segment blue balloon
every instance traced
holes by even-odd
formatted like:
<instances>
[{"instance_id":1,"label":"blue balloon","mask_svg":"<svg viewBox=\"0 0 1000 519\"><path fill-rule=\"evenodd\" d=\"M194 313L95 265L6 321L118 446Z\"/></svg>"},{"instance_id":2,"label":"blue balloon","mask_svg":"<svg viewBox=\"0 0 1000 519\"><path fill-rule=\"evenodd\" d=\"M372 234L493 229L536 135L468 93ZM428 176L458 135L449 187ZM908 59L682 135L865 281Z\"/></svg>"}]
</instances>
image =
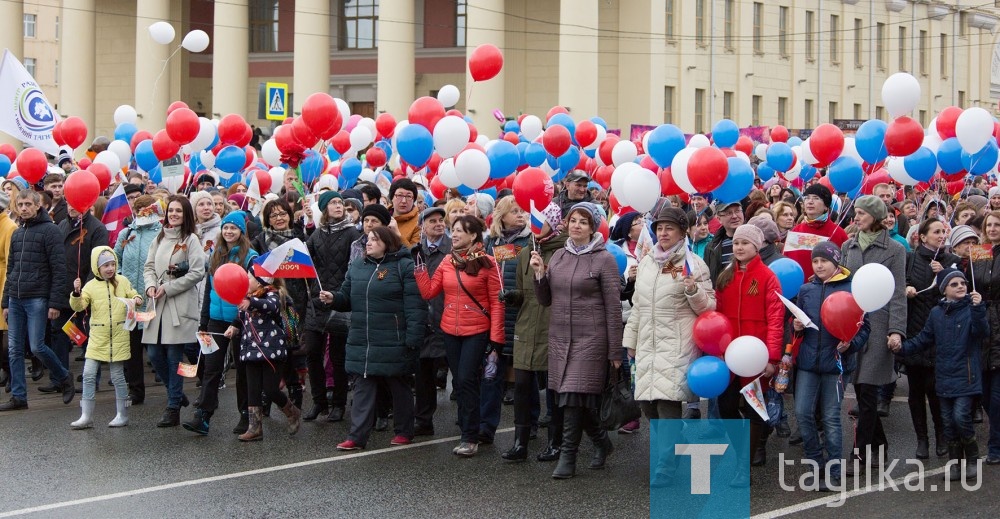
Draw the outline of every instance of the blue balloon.
<instances>
[{"instance_id":1,"label":"blue balloon","mask_svg":"<svg viewBox=\"0 0 1000 519\"><path fill-rule=\"evenodd\" d=\"M490 178L497 179L505 178L514 172L517 168L520 162L520 156L516 146L507 141L501 139L493 142L493 144L485 151L490 163Z\"/></svg>"},{"instance_id":2,"label":"blue balloon","mask_svg":"<svg viewBox=\"0 0 1000 519\"><path fill-rule=\"evenodd\" d=\"M730 371L723 360L714 356L706 355L697 359L689 365L686 378L688 386L694 394L702 398L714 398L722 394L730 384Z\"/></svg>"},{"instance_id":3,"label":"blue balloon","mask_svg":"<svg viewBox=\"0 0 1000 519\"><path fill-rule=\"evenodd\" d=\"M607 130L607 123L603 118L596 116L590 119L591 122L602 127L606 130Z\"/></svg>"},{"instance_id":4,"label":"blue balloon","mask_svg":"<svg viewBox=\"0 0 1000 519\"><path fill-rule=\"evenodd\" d=\"M456 189L461 196L465 197L470 195L476 192L476 190L461 183Z\"/></svg>"},{"instance_id":5,"label":"blue balloon","mask_svg":"<svg viewBox=\"0 0 1000 519\"><path fill-rule=\"evenodd\" d=\"M567 173L575 169L579 162L580 156L579 148L575 146L571 146L564 154L557 159L557 163L560 171Z\"/></svg>"},{"instance_id":6,"label":"blue balloon","mask_svg":"<svg viewBox=\"0 0 1000 519\"><path fill-rule=\"evenodd\" d=\"M351 181L355 181L360 175L363 168L359 159L352 157L345 160L341 163L341 178Z\"/></svg>"},{"instance_id":7,"label":"blue balloon","mask_svg":"<svg viewBox=\"0 0 1000 519\"><path fill-rule=\"evenodd\" d=\"M713 126L712 133L712 138L716 146L720 148L731 148L736 144L739 138L739 127L735 122L729 119L722 119Z\"/></svg>"},{"instance_id":8,"label":"blue balloon","mask_svg":"<svg viewBox=\"0 0 1000 519\"><path fill-rule=\"evenodd\" d=\"M334 161L338 160L343 156L332 146L327 146L326 150L327 156L330 161Z\"/></svg>"},{"instance_id":9,"label":"blue balloon","mask_svg":"<svg viewBox=\"0 0 1000 519\"><path fill-rule=\"evenodd\" d=\"M626 253L622 248L622 247L612 242L608 242L606 245L606 250L612 254L617 264L620 276L624 276L627 269L628 258Z\"/></svg>"},{"instance_id":10,"label":"blue balloon","mask_svg":"<svg viewBox=\"0 0 1000 519\"><path fill-rule=\"evenodd\" d=\"M801 170L800 174L800 178L805 182L807 182L813 178L817 174L817 169L811 165L807 164L803 164Z\"/></svg>"},{"instance_id":11,"label":"blue balloon","mask_svg":"<svg viewBox=\"0 0 1000 519\"><path fill-rule=\"evenodd\" d=\"M938 163L944 173L949 174L957 173L964 169L961 156L963 150L957 138L953 137L943 141L940 145L937 154Z\"/></svg>"},{"instance_id":12,"label":"blue balloon","mask_svg":"<svg viewBox=\"0 0 1000 519\"><path fill-rule=\"evenodd\" d=\"M528 143L522 141L515 146L518 152L519 156L519 165L523 165L527 163L526 162L525 154L528 148Z\"/></svg>"},{"instance_id":13,"label":"blue balloon","mask_svg":"<svg viewBox=\"0 0 1000 519\"><path fill-rule=\"evenodd\" d=\"M131 139L138 130L134 124L130 123L124 123L117 126L114 132L115 140L121 140L127 143L131 143Z\"/></svg>"},{"instance_id":14,"label":"blue balloon","mask_svg":"<svg viewBox=\"0 0 1000 519\"><path fill-rule=\"evenodd\" d=\"M789 145L781 142L773 142L768 146L766 154L767 163L777 171L782 172L788 171L794 165L794 154Z\"/></svg>"},{"instance_id":15,"label":"blue balloon","mask_svg":"<svg viewBox=\"0 0 1000 519\"><path fill-rule=\"evenodd\" d=\"M863 182L853 189L847 192L846 193L847 198L851 200L855 200L858 196L863 185ZM835 196L832 198L839 200L840 196Z\"/></svg>"},{"instance_id":16,"label":"blue balloon","mask_svg":"<svg viewBox=\"0 0 1000 519\"><path fill-rule=\"evenodd\" d=\"M590 158L595 158L597 150L597 148L586 148L588 149L584 149L584 154Z\"/></svg>"},{"instance_id":17,"label":"blue balloon","mask_svg":"<svg viewBox=\"0 0 1000 519\"><path fill-rule=\"evenodd\" d=\"M803 142L802 139L797 136L790 136L786 142L790 147L800 146Z\"/></svg>"},{"instance_id":18,"label":"blue balloon","mask_svg":"<svg viewBox=\"0 0 1000 519\"><path fill-rule=\"evenodd\" d=\"M162 181L162 175L161 168L158 162L154 167L146 171L149 179L155 184L160 184ZM220 183L222 183L222 179L220 176ZM225 187L229 187L227 184Z\"/></svg>"},{"instance_id":19,"label":"blue balloon","mask_svg":"<svg viewBox=\"0 0 1000 519\"><path fill-rule=\"evenodd\" d=\"M570 115L563 113L558 113L547 119L546 128L556 125L564 126L569 132L570 136L575 139L575 122Z\"/></svg>"},{"instance_id":20,"label":"blue balloon","mask_svg":"<svg viewBox=\"0 0 1000 519\"><path fill-rule=\"evenodd\" d=\"M861 165L852 157L842 156L831 163L828 169L828 174L831 184L836 192L849 192L860 186L863 180L864 174Z\"/></svg>"},{"instance_id":21,"label":"blue balloon","mask_svg":"<svg viewBox=\"0 0 1000 519\"><path fill-rule=\"evenodd\" d=\"M397 150L403 160L409 164L417 168L423 167L431 157L433 152L433 138L431 133L423 126L419 124L410 124L401 129L396 137Z\"/></svg>"},{"instance_id":22,"label":"blue balloon","mask_svg":"<svg viewBox=\"0 0 1000 519\"><path fill-rule=\"evenodd\" d=\"M323 166L323 161L321 156L314 150L309 149L305 152L299 166L299 170L304 184L310 184L316 180L322 172Z\"/></svg>"},{"instance_id":23,"label":"blue balloon","mask_svg":"<svg viewBox=\"0 0 1000 519\"><path fill-rule=\"evenodd\" d=\"M926 182L930 180L936 172L938 163L933 151L926 147L922 146L916 152L904 158L904 169L909 176L919 182Z\"/></svg>"},{"instance_id":24,"label":"blue balloon","mask_svg":"<svg viewBox=\"0 0 1000 519\"><path fill-rule=\"evenodd\" d=\"M781 286L783 296L790 299L796 297L805 280L803 269L796 261L788 258L781 258L771 263L769 267L774 273L778 280Z\"/></svg>"},{"instance_id":25,"label":"blue balloon","mask_svg":"<svg viewBox=\"0 0 1000 519\"><path fill-rule=\"evenodd\" d=\"M519 125L516 120L509 120L504 123L503 128L504 132L510 132L519 133L520 129Z\"/></svg>"},{"instance_id":26,"label":"blue balloon","mask_svg":"<svg viewBox=\"0 0 1000 519\"><path fill-rule=\"evenodd\" d=\"M670 167L673 159L678 152L685 148L686 144L684 133L676 126L669 124L664 124L657 127L649 133L647 141L647 152L656 165L662 168Z\"/></svg>"},{"instance_id":27,"label":"blue balloon","mask_svg":"<svg viewBox=\"0 0 1000 519\"><path fill-rule=\"evenodd\" d=\"M206 169L202 163L200 159L200 153L192 153L189 162L189 168L192 173L196 173Z\"/></svg>"},{"instance_id":28,"label":"blue balloon","mask_svg":"<svg viewBox=\"0 0 1000 519\"><path fill-rule=\"evenodd\" d=\"M569 172L567 171L559 170L555 170L553 174L551 176L551 180L552 178L553 182L558 182L562 180L566 177Z\"/></svg>"},{"instance_id":29,"label":"blue balloon","mask_svg":"<svg viewBox=\"0 0 1000 519\"><path fill-rule=\"evenodd\" d=\"M979 151L973 154L969 154L963 151L961 155L962 162L964 169L973 175L980 175L992 171L997 162L998 156L998 147L995 139L990 139L984 147Z\"/></svg>"},{"instance_id":30,"label":"blue balloon","mask_svg":"<svg viewBox=\"0 0 1000 519\"><path fill-rule=\"evenodd\" d=\"M5 155L0 154L0 178L5 178L9 172L11 168L11 162L9 158Z\"/></svg>"},{"instance_id":31,"label":"blue balloon","mask_svg":"<svg viewBox=\"0 0 1000 519\"><path fill-rule=\"evenodd\" d=\"M392 156L392 148L391 143L388 139L383 139L376 142L374 146L380 149L385 153L387 162Z\"/></svg>"},{"instance_id":32,"label":"blue balloon","mask_svg":"<svg viewBox=\"0 0 1000 519\"><path fill-rule=\"evenodd\" d=\"M757 175L761 181L765 182L771 179L775 175L775 170L769 164L765 162L760 162L757 167Z\"/></svg>"},{"instance_id":33,"label":"blue balloon","mask_svg":"<svg viewBox=\"0 0 1000 519\"><path fill-rule=\"evenodd\" d=\"M732 157L727 158L728 166L728 173L726 178L722 185L712 192L713 197L720 202L727 203L738 202L748 195L753 187L754 175L751 165L739 158Z\"/></svg>"},{"instance_id":34,"label":"blue balloon","mask_svg":"<svg viewBox=\"0 0 1000 519\"><path fill-rule=\"evenodd\" d=\"M538 167L547 159L547 153L542 144L538 142L533 142L528 144L528 146L525 152L525 162L532 167Z\"/></svg>"},{"instance_id":35,"label":"blue balloon","mask_svg":"<svg viewBox=\"0 0 1000 519\"><path fill-rule=\"evenodd\" d=\"M159 165L159 161L154 152L151 138L137 144L134 155L137 165L144 171L149 172L155 167Z\"/></svg>"},{"instance_id":36,"label":"blue balloon","mask_svg":"<svg viewBox=\"0 0 1000 519\"><path fill-rule=\"evenodd\" d=\"M888 157L888 152L884 145L884 141L887 128L887 124L881 120L874 119L865 122L861 125L856 133L855 138L856 149L864 161L870 164L875 164L884 160Z\"/></svg>"},{"instance_id":37,"label":"blue balloon","mask_svg":"<svg viewBox=\"0 0 1000 519\"><path fill-rule=\"evenodd\" d=\"M216 158L215 167L223 172L232 173L236 173L243 169L246 159L244 151L237 146L229 145L221 149Z\"/></svg>"}]
</instances>

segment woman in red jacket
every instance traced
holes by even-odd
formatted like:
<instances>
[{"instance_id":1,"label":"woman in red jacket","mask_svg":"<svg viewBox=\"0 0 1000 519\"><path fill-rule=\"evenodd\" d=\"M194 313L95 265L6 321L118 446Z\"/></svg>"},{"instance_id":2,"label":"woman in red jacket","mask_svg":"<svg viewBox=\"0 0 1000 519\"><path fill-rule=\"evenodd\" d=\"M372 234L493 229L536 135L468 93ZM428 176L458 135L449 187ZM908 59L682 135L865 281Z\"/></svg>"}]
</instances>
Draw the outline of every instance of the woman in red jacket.
<instances>
[{"instance_id":1,"label":"woman in red jacket","mask_svg":"<svg viewBox=\"0 0 1000 519\"><path fill-rule=\"evenodd\" d=\"M465 457L474 456L478 450L479 428L480 376L483 370L484 359L489 350L501 351L505 340L504 321L504 306L499 297L501 283L496 262L484 251L483 236L485 228L483 222L474 216L462 215L452 222L452 250L450 261L442 261L432 277L428 276L425 266L421 261L415 272L418 286L424 299L429 300L444 292L444 307L440 327L443 333L449 367L452 372L458 405L458 417L462 435L461 443L453 450L454 454Z\"/></svg>"},{"instance_id":2,"label":"woman in red jacket","mask_svg":"<svg viewBox=\"0 0 1000 519\"><path fill-rule=\"evenodd\" d=\"M757 337L766 344L769 355L769 362L763 371L762 386L767 387L779 361L782 353L784 306L778 297L781 287L775 275L760 259L759 252L764 242L763 231L752 225L742 225L735 230L733 238L733 261L718 277L716 290L717 310L727 316L732 323L734 335L738 337L746 335ZM754 379L736 377L723 394L717 397L721 419L750 419L750 443L748 449L740 450L749 459L749 453L765 442L770 431L768 426L753 409L749 408L740 392L741 388ZM730 485L745 486L749 484L748 476L741 470Z\"/></svg>"}]
</instances>

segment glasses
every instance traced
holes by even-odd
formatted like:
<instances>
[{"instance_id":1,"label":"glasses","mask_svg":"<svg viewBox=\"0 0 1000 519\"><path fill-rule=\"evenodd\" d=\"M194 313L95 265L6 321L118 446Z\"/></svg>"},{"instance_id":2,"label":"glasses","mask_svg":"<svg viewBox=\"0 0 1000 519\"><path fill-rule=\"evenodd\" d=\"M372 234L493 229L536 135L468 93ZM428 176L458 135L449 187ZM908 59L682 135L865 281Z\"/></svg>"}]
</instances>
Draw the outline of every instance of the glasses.
<instances>
[{"instance_id":1,"label":"glasses","mask_svg":"<svg viewBox=\"0 0 1000 519\"><path fill-rule=\"evenodd\" d=\"M409 194L406 194L396 193L393 198L395 199L402 200L413 200L414 198L415 197Z\"/></svg>"},{"instance_id":2,"label":"glasses","mask_svg":"<svg viewBox=\"0 0 1000 519\"><path fill-rule=\"evenodd\" d=\"M963 287L967 285L967 281L952 281L954 282L950 282L947 286L951 288L956 288Z\"/></svg>"},{"instance_id":3,"label":"glasses","mask_svg":"<svg viewBox=\"0 0 1000 519\"><path fill-rule=\"evenodd\" d=\"M270 217L273 218L277 218L288 217L288 213L284 212L273 212L275 213L271 213Z\"/></svg>"}]
</instances>

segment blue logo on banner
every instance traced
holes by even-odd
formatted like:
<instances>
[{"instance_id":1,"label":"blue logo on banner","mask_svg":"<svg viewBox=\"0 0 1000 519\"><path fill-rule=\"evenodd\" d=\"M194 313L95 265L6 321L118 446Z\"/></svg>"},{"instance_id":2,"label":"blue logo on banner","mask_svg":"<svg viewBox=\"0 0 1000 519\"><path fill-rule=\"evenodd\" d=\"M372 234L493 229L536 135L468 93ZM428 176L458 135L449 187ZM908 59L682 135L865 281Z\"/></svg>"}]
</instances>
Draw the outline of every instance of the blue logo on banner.
<instances>
[{"instance_id":1,"label":"blue logo on banner","mask_svg":"<svg viewBox=\"0 0 1000 519\"><path fill-rule=\"evenodd\" d=\"M659 419L651 421L650 446L650 517L684 516L717 519L750 517L749 458L749 420L671 420Z\"/></svg>"},{"instance_id":2,"label":"blue logo on banner","mask_svg":"<svg viewBox=\"0 0 1000 519\"><path fill-rule=\"evenodd\" d=\"M19 115L24 124L29 130L37 132L47 131L51 131L55 124L55 117L53 111L46 101L41 90L35 87L30 87L21 93L21 97L19 105Z\"/></svg>"}]
</instances>

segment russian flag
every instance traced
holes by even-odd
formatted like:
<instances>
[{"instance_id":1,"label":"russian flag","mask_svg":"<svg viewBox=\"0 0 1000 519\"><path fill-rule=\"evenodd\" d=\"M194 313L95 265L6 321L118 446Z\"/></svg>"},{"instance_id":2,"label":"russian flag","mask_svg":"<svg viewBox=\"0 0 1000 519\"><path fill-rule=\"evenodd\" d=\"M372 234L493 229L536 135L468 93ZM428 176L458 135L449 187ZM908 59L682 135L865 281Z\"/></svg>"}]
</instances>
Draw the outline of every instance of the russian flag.
<instances>
[{"instance_id":1,"label":"russian flag","mask_svg":"<svg viewBox=\"0 0 1000 519\"><path fill-rule=\"evenodd\" d=\"M313 261L305 244L300 240L296 238L255 259L253 266L255 275L264 277L285 278L316 278L317 274Z\"/></svg>"},{"instance_id":2,"label":"russian flag","mask_svg":"<svg viewBox=\"0 0 1000 519\"><path fill-rule=\"evenodd\" d=\"M117 188L107 203L102 217L102 221L109 232L110 245L114 246L117 240L118 235L124 227L124 220L133 214L129 204L124 189L124 183L120 183Z\"/></svg>"},{"instance_id":3,"label":"russian flag","mask_svg":"<svg viewBox=\"0 0 1000 519\"><path fill-rule=\"evenodd\" d=\"M539 210L535 206L534 200L529 200L530 212L530 219L529 217L531 231L536 234L541 234L542 229L546 221L545 215Z\"/></svg>"}]
</instances>

